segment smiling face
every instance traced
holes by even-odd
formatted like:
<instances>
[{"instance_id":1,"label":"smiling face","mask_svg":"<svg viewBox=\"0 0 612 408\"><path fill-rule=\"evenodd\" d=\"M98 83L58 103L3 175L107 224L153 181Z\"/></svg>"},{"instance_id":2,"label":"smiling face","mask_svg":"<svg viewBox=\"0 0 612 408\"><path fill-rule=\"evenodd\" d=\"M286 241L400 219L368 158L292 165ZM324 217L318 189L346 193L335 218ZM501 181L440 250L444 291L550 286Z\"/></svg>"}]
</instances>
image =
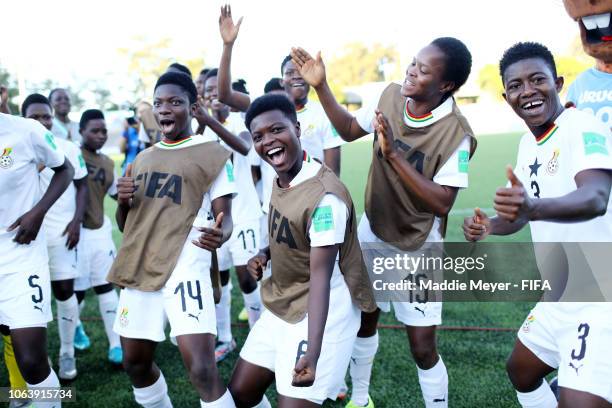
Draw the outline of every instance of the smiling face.
<instances>
[{"instance_id":1,"label":"smiling face","mask_svg":"<svg viewBox=\"0 0 612 408\"><path fill-rule=\"evenodd\" d=\"M279 175L282 173L289 173L295 166L298 161L301 165L302 155L302 149L299 141L300 131L300 127L299 122L293 123L281 110L272 110L260 114L251 120L250 129L253 139L255 149L261 158L272 166Z\"/></svg>"},{"instance_id":2,"label":"smiling face","mask_svg":"<svg viewBox=\"0 0 612 408\"><path fill-rule=\"evenodd\" d=\"M420 50L407 69L401 92L403 96L408 97L416 101L431 101L441 97L452 89L454 85L452 82L444 81L443 77L446 67L446 55L437 47L431 44Z\"/></svg>"},{"instance_id":3,"label":"smiling face","mask_svg":"<svg viewBox=\"0 0 612 408\"><path fill-rule=\"evenodd\" d=\"M52 95L50 102L53 109L58 115L63 116L67 115L70 111L71 107L71 103L70 98L67 92L63 89L57 89Z\"/></svg>"},{"instance_id":4,"label":"smiling face","mask_svg":"<svg viewBox=\"0 0 612 408\"><path fill-rule=\"evenodd\" d=\"M102 148L105 143L107 139L107 129L106 124L104 119L92 119L87 122L85 126L80 132L82 136L82 142L85 147L90 150L96 151Z\"/></svg>"},{"instance_id":5,"label":"smiling face","mask_svg":"<svg viewBox=\"0 0 612 408\"><path fill-rule=\"evenodd\" d=\"M229 107L218 100L218 86L217 76L212 76L207 78L204 85L204 94L203 96L206 102L207 107L214 113L218 116L226 116L229 112Z\"/></svg>"},{"instance_id":6,"label":"smiling face","mask_svg":"<svg viewBox=\"0 0 612 408\"><path fill-rule=\"evenodd\" d=\"M505 92L503 96L515 112L528 126L536 134L541 127L546 128L550 126L563 109L558 95L563 85L563 78L559 76L555 79L548 64L542 58L531 58L518 61L508 66L505 71L503 77Z\"/></svg>"},{"instance_id":7,"label":"smiling face","mask_svg":"<svg viewBox=\"0 0 612 408\"><path fill-rule=\"evenodd\" d=\"M33 119L39 121L47 130L51 130L53 122L52 111L49 105L42 103L33 103L27 107L25 114L26 118Z\"/></svg>"},{"instance_id":8,"label":"smiling face","mask_svg":"<svg viewBox=\"0 0 612 408\"><path fill-rule=\"evenodd\" d=\"M154 115L164 137L170 140L177 140L191 136L191 116L197 104L190 104L189 98L186 92L180 86L173 84L165 84L157 87L154 94L153 111Z\"/></svg>"},{"instance_id":9,"label":"smiling face","mask_svg":"<svg viewBox=\"0 0 612 408\"><path fill-rule=\"evenodd\" d=\"M300 74L298 69L290 59L283 67L283 77L280 84L284 87L285 91L295 105L303 105L306 103L310 87L309 86Z\"/></svg>"}]
</instances>

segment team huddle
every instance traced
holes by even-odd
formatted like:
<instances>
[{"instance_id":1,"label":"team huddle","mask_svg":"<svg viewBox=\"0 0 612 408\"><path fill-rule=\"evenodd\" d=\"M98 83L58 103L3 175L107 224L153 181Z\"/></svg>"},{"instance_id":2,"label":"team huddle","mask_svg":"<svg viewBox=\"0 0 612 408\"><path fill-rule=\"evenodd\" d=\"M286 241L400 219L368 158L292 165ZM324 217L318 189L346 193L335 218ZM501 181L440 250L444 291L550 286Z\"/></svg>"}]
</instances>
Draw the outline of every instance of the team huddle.
<instances>
[{"instance_id":1,"label":"team huddle","mask_svg":"<svg viewBox=\"0 0 612 408\"><path fill-rule=\"evenodd\" d=\"M155 362L156 345L166 340L166 325L203 407L271 407L265 392L275 382L278 407L314 407L348 395L345 374L349 372L352 386L347 407L375 407L369 391L373 362L379 346L377 327L380 311L390 312L406 327L409 349L416 365L425 407L449 407L447 368L437 348L436 329L442 322L442 302L377 302L368 274L365 250L416 254L428 245L443 242L448 217L459 191L468 187L469 162L477 150L476 138L453 96L469 77L473 60L467 47L455 37L437 38L420 50L407 68L403 84L392 83L357 111L349 113L331 94L322 57L294 47L280 65L282 77L270 80L263 96L252 100L241 82L231 83L231 57L242 19L234 24L229 5L223 7L219 21L223 50L219 68L203 70L195 81L186 67L173 63L156 82L152 102L144 104L138 139L146 148L134 155L117 178L114 161L101 152L109 133L102 110L85 110L77 124L69 120L70 98L64 89L26 97L20 110L24 119L0 113L0 187L6 194L0 205L0 322L6 348L14 349L14 358L7 358L12 387L56 387L77 377L76 349L86 349L90 343L79 317L87 289L94 288L108 343L108 361L123 367L131 382L136 403L147 408L173 407L164 375ZM593 116L562 104L558 95L564 85L549 49L539 43L523 42L506 49L499 65L505 100L530 130L520 140L515 168L506 168L508 184L495 192L493 217L478 209L462 225L466 241L480 241L491 235L510 235L529 225L534 242L587 241L612 242L612 214L608 210L612 177L612 136L608 127ZM521 407L603 407L612 405L612 359L606 358L612 339L612 303L538 303L525 320L506 366ZM365 213L358 219L350 192L340 180L340 146L373 133L371 167L365 185ZM216 365L238 347L231 331L231 267L240 285L250 330L228 384L221 379ZM57 375L48 358L46 326L52 320L51 293L55 296L60 345ZM117 201L115 220L124 237L118 251L112 241L112 221L104 213L106 195ZM559 394L555 396L545 377L557 369ZM35 401L37 407L57 407L60 403ZM320 102L308 101L310 88L315 90Z\"/></svg>"}]
</instances>

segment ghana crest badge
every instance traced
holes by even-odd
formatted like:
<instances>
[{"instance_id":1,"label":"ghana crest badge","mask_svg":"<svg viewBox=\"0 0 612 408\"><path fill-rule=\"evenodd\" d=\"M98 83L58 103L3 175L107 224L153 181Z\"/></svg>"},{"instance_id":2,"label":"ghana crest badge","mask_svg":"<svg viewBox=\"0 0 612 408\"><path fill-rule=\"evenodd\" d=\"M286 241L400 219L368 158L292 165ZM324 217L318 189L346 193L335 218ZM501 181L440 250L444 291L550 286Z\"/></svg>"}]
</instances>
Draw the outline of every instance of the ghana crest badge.
<instances>
[{"instance_id":1,"label":"ghana crest badge","mask_svg":"<svg viewBox=\"0 0 612 408\"><path fill-rule=\"evenodd\" d=\"M555 149L553 153L553 156L547 165L546 170L549 175L554 175L558 171L559 165L558 156L559 158L559 149Z\"/></svg>"},{"instance_id":2,"label":"ghana crest badge","mask_svg":"<svg viewBox=\"0 0 612 408\"><path fill-rule=\"evenodd\" d=\"M0 168L5 169L12 167L13 163L13 159L11 158L12 148L8 147L9 148L5 148L1 156L0 157Z\"/></svg>"}]
</instances>

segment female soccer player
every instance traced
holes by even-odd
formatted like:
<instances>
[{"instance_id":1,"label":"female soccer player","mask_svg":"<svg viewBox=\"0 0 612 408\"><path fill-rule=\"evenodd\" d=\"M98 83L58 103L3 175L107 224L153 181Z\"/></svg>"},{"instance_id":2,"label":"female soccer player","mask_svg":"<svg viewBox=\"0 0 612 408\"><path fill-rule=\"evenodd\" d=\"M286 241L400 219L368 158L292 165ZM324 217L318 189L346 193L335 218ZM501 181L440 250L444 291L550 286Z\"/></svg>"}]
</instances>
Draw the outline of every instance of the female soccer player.
<instances>
[{"instance_id":1,"label":"female soccer player","mask_svg":"<svg viewBox=\"0 0 612 408\"><path fill-rule=\"evenodd\" d=\"M359 237L362 248L372 250L370 244L383 249L382 253L404 251L420 253L428 244L441 242L445 232L446 218L460 189L468 186L468 162L477 146L472 131L455 103L453 95L467 80L471 67L471 54L463 43L454 38L437 38L420 51L406 70L406 76L402 85L390 84L377 99L363 108L354 116L346 111L335 99L326 81L325 67L319 53L315 60L301 48L292 50L293 63L307 82L314 88L332 124L345 141L353 141L375 131L372 162L366 188L365 213L359 224ZM426 407L448 407L448 378L445 366L436 349L436 326L441 323L441 302L430 302L424 297L418 302L411 302L407 294L404 302L393 302L396 318L406 325L411 351L417 366L419 379ZM374 406L368 392L373 359L379 344L376 328L378 312L362 317L362 325L351 359L351 375L353 383L352 399L348 406ZM378 303L382 309L388 311L389 303Z\"/></svg>"},{"instance_id":2,"label":"female soccer player","mask_svg":"<svg viewBox=\"0 0 612 408\"><path fill-rule=\"evenodd\" d=\"M138 155L126 175L118 183L119 198L116 216L119 227L124 231L124 239L108 279L123 287L114 329L120 336L124 354L124 367L133 385L136 402L145 407L171 407L164 376L154 362L154 354L157 343L165 340L165 326L168 321L171 327L170 336L175 338L191 381L199 394L202 407L234 407L231 396L219 378L214 355L216 327L214 300L210 275L211 251L217 249L232 233L231 198L236 191L231 175L233 171L228 152L215 142L208 142L202 137L192 137L191 120L197 107L195 86L189 77L181 73L167 72L159 78L155 87L153 110L163 135L162 140ZM207 217L211 211L216 220L213 226L208 226Z\"/></svg>"}]
</instances>

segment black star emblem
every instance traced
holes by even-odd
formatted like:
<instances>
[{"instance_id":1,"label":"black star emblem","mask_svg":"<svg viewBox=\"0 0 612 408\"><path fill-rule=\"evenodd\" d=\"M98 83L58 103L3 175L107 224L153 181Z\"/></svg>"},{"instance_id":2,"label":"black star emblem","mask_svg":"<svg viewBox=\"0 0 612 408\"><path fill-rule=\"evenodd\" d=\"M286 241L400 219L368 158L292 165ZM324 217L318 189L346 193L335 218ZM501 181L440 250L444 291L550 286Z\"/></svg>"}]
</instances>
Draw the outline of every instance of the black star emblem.
<instances>
[{"instance_id":1,"label":"black star emblem","mask_svg":"<svg viewBox=\"0 0 612 408\"><path fill-rule=\"evenodd\" d=\"M530 178L533 174L534 175L537 177L538 169L543 165L538 163L537 156L533 164L528 166L530 169Z\"/></svg>"}]
</instances>

